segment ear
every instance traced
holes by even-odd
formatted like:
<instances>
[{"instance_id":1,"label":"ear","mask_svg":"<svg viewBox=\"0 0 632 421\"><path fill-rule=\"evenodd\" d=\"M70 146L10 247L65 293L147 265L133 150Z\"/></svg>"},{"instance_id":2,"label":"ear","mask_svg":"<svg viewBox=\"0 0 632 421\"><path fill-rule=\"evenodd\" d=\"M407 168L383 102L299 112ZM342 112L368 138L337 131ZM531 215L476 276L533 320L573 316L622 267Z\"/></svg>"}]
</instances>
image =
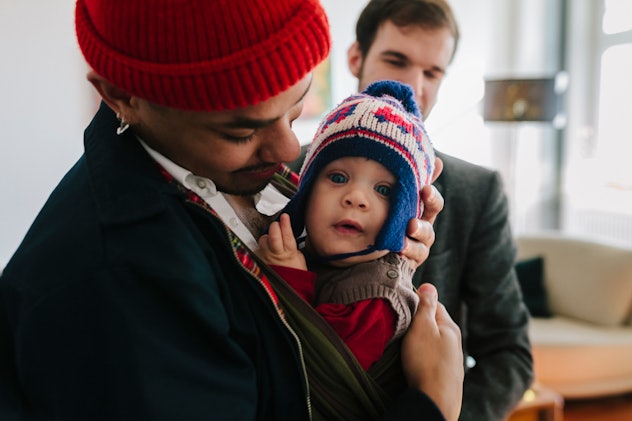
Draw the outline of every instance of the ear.
<instances>
[{"instance_id":1,"label":"ear","mask_svg":"<svg viewBox=\"0 0 632 421\"><path fill-rule=\"evenodd\" d=\"M105 103L119 116L125 119L128 123L134 123L130 120L135 113L132 111L133 105L132 96L123 90L115 86L92 70L88 72L87 77L88 81L93 85L100 95Z\"/></svg>"},{"instance_id":2,"label":"ear","mask_svg":"<svg viewBox=\"0 0 632 421\"><path fill-rule=\"evenodd\" d=\"M347 52L347 60L348 68L355 78L360 78L363 61L363 57L359 45L358 41L355 41L349 48Z\"/></svg>"}]
</instances>

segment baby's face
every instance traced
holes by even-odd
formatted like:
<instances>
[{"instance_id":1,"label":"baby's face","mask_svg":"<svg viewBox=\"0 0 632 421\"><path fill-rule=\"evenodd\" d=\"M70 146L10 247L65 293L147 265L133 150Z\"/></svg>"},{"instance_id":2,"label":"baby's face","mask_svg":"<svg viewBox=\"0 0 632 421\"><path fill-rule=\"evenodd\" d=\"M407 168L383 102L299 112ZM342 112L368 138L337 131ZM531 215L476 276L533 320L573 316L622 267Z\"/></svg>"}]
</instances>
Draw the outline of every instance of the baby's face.
<instances>
[{"instance_id":1,"label":"baby's face","mask_svg":"<svg viewBox=\"0 0 632 421\"><path fill-rule=\"evenodd\" d=\"M396 180L392 173L378 162L362 157L344 157L331 162L318 175L314 183L306 209L307 248L318 256L328 256L365 250L368 246L373 245L387 217L390 204L390 194ZM344 266L372 260L387 254L387 249L362 256L356 256L336 262Z\"/></svg>"}]
</instances>

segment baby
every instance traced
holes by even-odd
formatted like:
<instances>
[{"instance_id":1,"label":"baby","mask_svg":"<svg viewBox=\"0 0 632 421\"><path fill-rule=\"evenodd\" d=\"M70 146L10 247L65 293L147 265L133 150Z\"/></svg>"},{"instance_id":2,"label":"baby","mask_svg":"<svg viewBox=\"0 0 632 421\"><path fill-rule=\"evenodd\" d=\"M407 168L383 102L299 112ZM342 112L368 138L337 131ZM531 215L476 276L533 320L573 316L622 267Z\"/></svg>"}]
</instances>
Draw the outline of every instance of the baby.
<instances>
[{"instance_id":1,"label":"baby","mask_svg":"<svg viewBox=\"0 0 632 421\"><path fill-rule=\"evenodd\" d=\"M278 221L271 224L268 233L260 238L257 254L282 277L329 322L343 339L365 370L381 357L386 346L405 332L416 310L418 299L411 281L414 270L399 253L403 248L407 223L412 218L420 217L423 209L419 194L422 187L430 182L434 168L434 151L424 128L411 87L392 81L378 81L369 86L362 92L346 99L326 116L317 131L301 170L298 191L288 203ZM297 241L294 234L304 234Z\"/></svg>"}]
</instances>

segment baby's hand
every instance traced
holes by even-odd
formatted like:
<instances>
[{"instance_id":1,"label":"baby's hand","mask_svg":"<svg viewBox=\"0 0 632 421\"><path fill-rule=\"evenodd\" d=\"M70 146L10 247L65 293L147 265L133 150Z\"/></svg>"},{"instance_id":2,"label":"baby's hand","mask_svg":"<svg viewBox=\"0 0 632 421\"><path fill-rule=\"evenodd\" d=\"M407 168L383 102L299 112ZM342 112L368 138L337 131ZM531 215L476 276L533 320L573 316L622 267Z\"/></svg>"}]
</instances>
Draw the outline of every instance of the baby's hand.
<instances>
[{"instance_id":1,"label":"baby's hand","mask_svg":"<svg viewBox=\"0 0 632 421\"><path fill-rule=\"evenodd\" d=\"M307 270L306 262L303 254L298 249L296 241L293 234L289 215L285 213L280 216L280 222L274 222L270 225L268 233L260 237L258 242L259 246L255 253L264 261L268 264L289 267L297 269Z\"/></svg>"}]
</instances>

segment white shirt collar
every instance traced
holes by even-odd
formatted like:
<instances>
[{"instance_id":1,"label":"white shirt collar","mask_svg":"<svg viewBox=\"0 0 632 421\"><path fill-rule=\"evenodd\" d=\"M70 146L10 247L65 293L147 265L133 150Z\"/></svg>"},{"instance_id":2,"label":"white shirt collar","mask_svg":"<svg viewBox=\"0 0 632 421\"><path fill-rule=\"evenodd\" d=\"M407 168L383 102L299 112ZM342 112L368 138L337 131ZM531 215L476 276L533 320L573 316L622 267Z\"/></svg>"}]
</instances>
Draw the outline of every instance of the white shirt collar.
<instances>
[{"instance_id":1,"label":"white shirt collar","mask_svg":"<svg viewBox=\"0 0 632 421\"><path fill-rule=\"evenodd\" d=\"M225 224L229 226L246 245L253 249L257 246L257 241L237 216L233 209L216 187L213 181L205 177L197 176L190 171L178 165L149 146L139 138L140 143L150 156L181 184L198 195L216 211ZM279 212L285 205L290 200L269 183L263 190L254 196L255 207L262 215L270 216Z\"/></svg>"}]
</instances>

